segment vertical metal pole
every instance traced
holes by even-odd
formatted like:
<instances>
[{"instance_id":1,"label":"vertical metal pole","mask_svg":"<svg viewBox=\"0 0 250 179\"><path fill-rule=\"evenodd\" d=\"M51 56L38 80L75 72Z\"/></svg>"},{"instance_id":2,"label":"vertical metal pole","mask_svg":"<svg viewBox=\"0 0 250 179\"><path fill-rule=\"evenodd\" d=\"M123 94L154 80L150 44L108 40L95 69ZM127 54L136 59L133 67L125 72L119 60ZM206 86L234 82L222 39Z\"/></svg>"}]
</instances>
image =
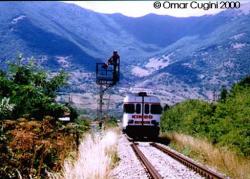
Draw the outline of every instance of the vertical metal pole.
<instances>
[{"instance_id":1,"label":"vertical metal pole","mask_svg":"<svg viewBox=\"0 0 250 179\"><path fill-rule=\"evenodd\" d=\"M142 108L141 106L142 112L142 125L144 125L144 96L142 96Z\"/></svg>"},{"instance_id":2,"label":"vertical metal pole","mask_svg":"<svg viewBox=\"0 0 250 179\"><path fill-rule=\"evenodd\" d=\"M99 105L99 117L98 115L99 121L101 121L103 116L102 117L103 109L103 86L104 85L100 84L100 89L99 96L100 94Z\"/></svg>"},{"instance_id":3,"label":"vertical metal pole","mask_svg":"<svg viewBox=\"0 0 250 179\"><path fill-rule=\"evenodd\" d=\"M108 101L107 102L106 115L108 116L109 109L110 103L110 98L111 94L109 94Z\"/></svg>"}]
</instances>

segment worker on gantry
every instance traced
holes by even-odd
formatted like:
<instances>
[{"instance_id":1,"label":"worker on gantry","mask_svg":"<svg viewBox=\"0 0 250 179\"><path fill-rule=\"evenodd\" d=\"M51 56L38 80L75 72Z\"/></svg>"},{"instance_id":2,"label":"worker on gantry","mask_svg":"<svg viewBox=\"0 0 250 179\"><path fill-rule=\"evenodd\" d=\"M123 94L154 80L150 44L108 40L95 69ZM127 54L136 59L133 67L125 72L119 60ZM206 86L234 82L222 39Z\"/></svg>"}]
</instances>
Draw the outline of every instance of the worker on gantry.
<instances>
[{"instance_id":1,"label":"worker on gantry","mask_svg":"<svg viewBox=\"0 0 250 179\"><path fill-rule=\"evenodd\" d=\"M118 66L120 62L120 56L119 56L117 51L113 51L113 55L109 58L106 64L105 63L103 67L106 68L108 68L109 65L113 65L114 69L113 67L113 76L114 82L115 84L118 80Z\"/></svg>"}]
</instances>

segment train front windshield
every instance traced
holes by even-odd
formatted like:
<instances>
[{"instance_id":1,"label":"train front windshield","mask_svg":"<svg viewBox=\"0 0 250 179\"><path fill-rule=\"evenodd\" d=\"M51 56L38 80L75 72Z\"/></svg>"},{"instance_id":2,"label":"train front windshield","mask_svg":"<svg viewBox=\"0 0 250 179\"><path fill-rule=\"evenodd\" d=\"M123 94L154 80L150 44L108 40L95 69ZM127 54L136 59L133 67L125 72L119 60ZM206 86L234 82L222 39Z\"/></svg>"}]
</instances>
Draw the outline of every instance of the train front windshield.
<instances>
[{"instance_id":1,"label":"train front windshield","mask_svg":"<svg viewBox=\"0 0 250 179\"><path fill-rule=\"evenodd\" d=\"M132 114L136 112L135 111L134 104L124 104L124 113Z\"/></svg>"},{"instance_id":2,"label":"train front windshield","mask_svg":"<svg viewBox=\"0 0 250 179\"><path fill-rule=\"evenodd\" d=\"M152 104L151 107L151 114L161 114L162 112L162 107L158 104Z\"/></svg>"},{"instance_id":3,"label":"train front windshield","mask_svg":"<svg viewBox=\"0 0 250 179\"><path fill-rule=\"evenodd\" d=\"M145 104L144 110L144 114L150 114L148 113L155 114L161 114L162 112L162 108L159 104L155 104L149 105L150 104ZM131 114L135 114L133 113L140 114L141 112L141 104L124 104L124 113Z\"/></svg>"}]
</instances>

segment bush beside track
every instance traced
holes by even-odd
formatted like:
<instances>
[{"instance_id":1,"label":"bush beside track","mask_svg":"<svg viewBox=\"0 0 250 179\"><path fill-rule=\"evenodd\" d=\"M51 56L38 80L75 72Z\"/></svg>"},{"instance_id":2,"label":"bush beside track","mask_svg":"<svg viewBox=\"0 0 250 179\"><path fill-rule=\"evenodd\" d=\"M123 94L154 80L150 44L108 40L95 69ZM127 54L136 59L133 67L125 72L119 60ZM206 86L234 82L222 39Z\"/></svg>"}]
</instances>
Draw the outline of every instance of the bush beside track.
<instances>
[{"instance_id":1,"label":"bush beside track","mask_svg":"<svg viewBox=\"0 0 250 179\"><path fill-rule=\"evenodd\" d=\"M58 104L55 99L58 91L67 84L67 74L62 71L56 74L53 74L43 70L36 65L34 60L20 57L15 63L8 64L8 68L4 71L0 70L0 159L0 178L47 178L47 172L56 172L60 171L65 158L69 155L70 152L76 153L79 142L78 140L85 131L89 129L89 122L83 119L79 119L77 111L68 104ZM63 116L66 115L70 117L70 122L61 122L56 119Z\"/></svg>"},{"instance_id":2,"label":"bush beside track","mask_svg":"<svg viewBox=\"0 0 250 179\"><path fill-rule=\"evenodd\" d=\"M204 101L198 100L188 100L171 107L171 108L164 112L161 122L161 128L162 132L176 132L198 137L205 138L209 140L213 144L226 147L234 151L238 154L246 157L250 157L250 77L246 77L245 79L236 84L234 84L230 91L222 90L220 99L215 103L209 103Z\"/></svg>"}]
</instances>

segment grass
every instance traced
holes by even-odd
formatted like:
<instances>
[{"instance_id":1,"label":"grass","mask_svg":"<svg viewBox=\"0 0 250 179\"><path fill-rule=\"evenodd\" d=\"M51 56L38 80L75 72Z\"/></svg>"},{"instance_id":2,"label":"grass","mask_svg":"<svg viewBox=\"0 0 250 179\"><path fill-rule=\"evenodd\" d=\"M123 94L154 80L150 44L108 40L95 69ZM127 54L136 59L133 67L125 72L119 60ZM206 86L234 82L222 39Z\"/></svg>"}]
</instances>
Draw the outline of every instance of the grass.
<instances>
[{"instance_id":1,"label":"grass","mask_svg":"<svg viewBox=\"0 0 250 179\"><path fill-rule=\"evenodd\" d=\"M117 149L116 149L112 151L111 152L111 164L112 168L113 168L119 163L120 159L117 152Z\"/></svg>"},{"instance_id":2,"label":"grass","mask_svg":"<svg viewBox=\"0 0 250 179\"><path fill-rule=\"evenodd\" d=\"M104 125L105 129L112 129L118 127L117 119L113 117L107 117L104 121Z\"/></svg>"},{"instance_id":3,"label":"grass","mask_svg":"<svg viewBox=\"0 0 250 179\"><path fill-rule=\"evenodd\" d=\"M117 137L117 133L113 131L109 130L110 131L105 131L103 137L96 133L92 135L88 134L82 139L79 147L78 154L76 159L69 159L65 161L63 169L62 174L49 174L49 178L63 178L67 179L86 178L91 179L100 178L104 179L109 178L109 175L112 169L119 160L116 151Z\"/></svg>"},{"instance_id":4,"label":"grass","mask_svg":"<svg viewBox=\"0 0 250 179\"><path fill-rule=\"evenodd\" d=\"M223 173L224 173L232 178L239 179L250 179L250 175L249 171L250 167L250 159L240 156L224 147L218 147L211 144L211 143L204 139L195 138L191 136L177 133L164 133L163 136L169 138L171 142L169 146L173 147L180 152L190 157L195 159L204 164L215 167L215 169Z\"/></svg>"}]
</instances>

